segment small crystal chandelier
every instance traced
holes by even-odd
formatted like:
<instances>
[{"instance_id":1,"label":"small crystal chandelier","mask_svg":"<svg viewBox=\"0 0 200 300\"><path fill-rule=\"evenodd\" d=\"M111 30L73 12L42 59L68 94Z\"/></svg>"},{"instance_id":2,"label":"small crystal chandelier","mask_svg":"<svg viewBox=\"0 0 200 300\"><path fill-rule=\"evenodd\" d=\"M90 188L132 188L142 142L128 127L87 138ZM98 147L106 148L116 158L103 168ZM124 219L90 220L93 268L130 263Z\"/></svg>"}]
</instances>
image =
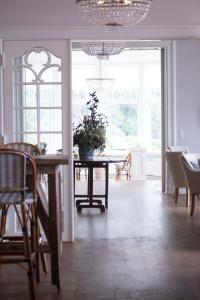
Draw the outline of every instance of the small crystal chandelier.
<instances>
[{"instance_id":1,"label":"small crystal chandelier","mask_svg":"<svg viewBox=\"0 0 200 300\"><path fill-rule=\"evenodd\" d=\"M81 43L81 47L84 52L89 55L93 56L97 56L97 58L102 59L108 59L110 55L115 55L119 54L123 51L125 46L125 42L119 41L86 41Z\"/></svg>"},{"instance_id":2,"label":"small crystal chandelier","mask_svg":"<svg viewBox=\"0 0 200 300\"><path fill-rule=\"evenodd\" d=\"M90 24L102 25L112 29L117 28L124 26L136 24L142 22L146 16L150 8L151 4L153 0L76 0L76 2L79 6L84 16Z\"/></svg>"}]
</instances>

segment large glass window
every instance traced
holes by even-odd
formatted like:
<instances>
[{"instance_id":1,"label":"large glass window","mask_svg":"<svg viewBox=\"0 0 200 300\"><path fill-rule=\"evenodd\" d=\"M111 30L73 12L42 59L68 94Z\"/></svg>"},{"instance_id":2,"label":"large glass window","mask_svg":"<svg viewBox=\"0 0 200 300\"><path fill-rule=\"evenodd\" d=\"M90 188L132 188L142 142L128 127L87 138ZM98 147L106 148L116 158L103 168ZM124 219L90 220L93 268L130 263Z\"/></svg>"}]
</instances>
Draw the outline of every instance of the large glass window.
<instances>
[{"instance_id":1,"label":"large glass window","mask_svg":"<svg viewBox=\"0 0 200 300\"><path fill-rule=\"evenodd\" d=\"M55 56L46 49L40 47L36 47L31 49L19 57L15 59L14 63L15 67L14 77L15 97L15 132L16 140L36 144L47 143L47 153L55 153L57 149L62 148L62 106L61 83L61 59Z\"/></svg>"}]
</instances>

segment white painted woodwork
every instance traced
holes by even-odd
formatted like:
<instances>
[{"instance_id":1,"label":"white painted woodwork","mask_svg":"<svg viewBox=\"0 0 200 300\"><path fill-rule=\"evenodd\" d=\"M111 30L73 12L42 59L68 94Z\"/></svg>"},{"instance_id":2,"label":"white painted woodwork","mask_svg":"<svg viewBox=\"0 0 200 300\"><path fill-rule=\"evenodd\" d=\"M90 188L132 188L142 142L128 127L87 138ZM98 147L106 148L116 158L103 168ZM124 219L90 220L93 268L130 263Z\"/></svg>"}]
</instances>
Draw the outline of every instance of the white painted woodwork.
<instances>
[{"instance_id":1,"label":"white painted woodwork","mask_svg":"<svg viewBox=\"0 0 200 300\"><path fill-rule=\"evenodd\" d=\"M72 157L72 143L71 98L71 46L70 41L5 41L3 47L5 61L3 73L3 82L4 92L3 96L4 102L4 138L5 142L9 142L13 140L14 125L13 110L13 101L14 97L13 92L13 59L19 56L30 48L37 47L44 47L54 54L62 59L62 91L63 113L63 153ZM64 227L63 240L71 241L74 239L73 228L73 215L72 186L72 165L63 168L63 195Z\"/></svg>"}]
</instances>

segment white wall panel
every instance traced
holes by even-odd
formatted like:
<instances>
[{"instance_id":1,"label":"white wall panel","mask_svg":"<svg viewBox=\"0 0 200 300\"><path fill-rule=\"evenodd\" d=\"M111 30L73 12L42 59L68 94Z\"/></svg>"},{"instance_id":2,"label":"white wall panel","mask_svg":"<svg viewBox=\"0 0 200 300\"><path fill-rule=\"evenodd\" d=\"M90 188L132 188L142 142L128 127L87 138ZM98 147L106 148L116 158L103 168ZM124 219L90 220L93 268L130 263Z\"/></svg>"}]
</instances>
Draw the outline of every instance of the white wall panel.
<instances>
[{"instance_id":1,"label":"white wall panel","mask_svg":"<svg viewBox=\"0 0 200 300\"><path fill-rule=\"evenodd\" d=\"M175 84L176 92L176 141L178 145L188 145L192 152L200 152L200 41L189 41L176 41L175 51L176 59L175 58L176 66L176 80Z\"/></svg>"}]
</instances>

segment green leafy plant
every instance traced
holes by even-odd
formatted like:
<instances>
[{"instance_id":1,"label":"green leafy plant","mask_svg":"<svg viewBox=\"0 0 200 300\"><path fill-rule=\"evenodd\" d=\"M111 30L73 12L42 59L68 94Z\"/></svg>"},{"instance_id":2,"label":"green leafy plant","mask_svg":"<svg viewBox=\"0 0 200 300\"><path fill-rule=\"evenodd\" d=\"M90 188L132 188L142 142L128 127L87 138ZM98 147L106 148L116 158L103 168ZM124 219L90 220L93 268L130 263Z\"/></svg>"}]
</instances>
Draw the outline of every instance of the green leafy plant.
<instances>
[{"instance_id":1,"label":"green leafy plant","mask_svg":"<svg viewBox=\"0 0 200 300\"><path fill-rule=\"evenodd\" d=\"M97 150L102 151L105 147L106 140L105 131L107 125L108 127L108 123L105 115L101 113L98 112L98 108L99 100L96 95L96 92L94 92L89 94L91 98L87 101L86 105L88 110L88 114L84 116L82 120L80 122L75 128L73 125L73 145L86 150Z\"/></svg>"}]
</instances>

